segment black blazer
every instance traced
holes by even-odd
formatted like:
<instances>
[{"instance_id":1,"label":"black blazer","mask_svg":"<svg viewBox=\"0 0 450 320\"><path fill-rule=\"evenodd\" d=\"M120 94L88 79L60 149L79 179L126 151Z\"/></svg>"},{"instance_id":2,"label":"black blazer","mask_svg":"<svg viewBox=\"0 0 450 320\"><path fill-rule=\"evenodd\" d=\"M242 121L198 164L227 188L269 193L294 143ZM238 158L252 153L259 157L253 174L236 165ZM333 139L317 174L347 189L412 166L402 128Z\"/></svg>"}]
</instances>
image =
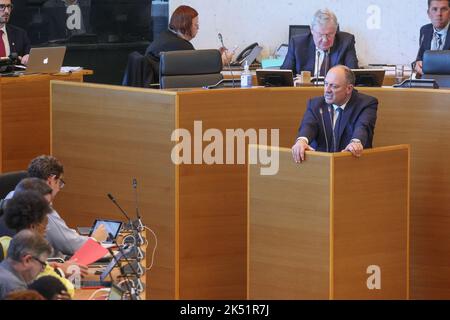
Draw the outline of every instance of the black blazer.
<instances>
[{"instance_id":1,"label":"black blazer","mask_svg":"<svg viewBox=\"0 0 450 320\"><path fill-rule=\"evenodd\" d=\"M165 52L183 50L194 50L193 45L188 41L184 39L179 37L175 34L169 30L165 30L159 34L158 38L150 44L146 50L145 54L151 57L154 61L159 62L160 60L160 53Z\"/></svg>"},{"instance_id":2,"label":"black blazer","mask_svg":"<svg viewBox=\"0 0 450 320\"><path fill-rule=\"evenodd\" d=\"M29 54L31 47L30 41L25 30L15 26L7 24L6 28L10 49L11 54L15 52L21 57L27 54Z\"/></svg>"},{"instance_id":3,"label":"black blazer","mask_svg":"<svg viewBox=\"0 0 450 320\"><path fill-rule=\"evenodd\" d=\"M423 61L423 56L425 51L431 49L431 42L433 37L434 31L433 26L432 24L429 24L422 26L420 30L420 41L419 45L420 45L416 61ZM449 32L447 32L446 41L444 45L443 50L450 50L450 36Z\"/></svg>"},{"instance_id":4,"label":"black blazer","mask_svg":"<svg viewBox=\"0 0 450 320\"><path fill-rule=\"evenodd\" d=\"M359 93L357 90L354 90L350 99L341 115L340 128L339 134L335 138L336 144L338 151L343 151L353 138L359 139L365 148L371 148L377 115L378 100L374 97ZM327 152L332 152L334 143L331 118L334 108L330 106L331 114L328 110L328 107L323 96L314 98L308 101L307 109L298 132L298 137L305 137L309 140L309 144L318 151Z\"/></svg>"},{"instance_id":5,"label":"black blazer","mask_svg":"<svg viewBox=\"0 0 450 320\"><path fill-rule=\"evenodd\" d=\"M316 47L311 33L294 36L291 40L288 48L288 52L284 61L280 69L288 69L293 71L294 75L299 74L303 71L309 71L314 74L316 55ZM337 32L333 46L330 51L330 68L336 65L341 64L353 69L358 68L358 62L355 47L355 37L351 34L344 32Z\"/></svg>"}]
</instances>

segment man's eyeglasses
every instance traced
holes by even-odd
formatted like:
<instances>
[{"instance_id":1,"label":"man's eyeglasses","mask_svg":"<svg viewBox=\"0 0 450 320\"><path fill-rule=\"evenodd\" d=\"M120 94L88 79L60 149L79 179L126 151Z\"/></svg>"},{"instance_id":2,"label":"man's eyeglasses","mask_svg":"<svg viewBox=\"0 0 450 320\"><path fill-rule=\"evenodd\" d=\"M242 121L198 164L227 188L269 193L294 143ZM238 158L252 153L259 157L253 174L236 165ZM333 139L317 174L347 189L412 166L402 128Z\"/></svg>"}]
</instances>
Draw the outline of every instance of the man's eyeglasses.
<instances>
[{"instance_id":1,"label":"man's eyeglasses","mask_svg":"<svg viewBox=\"0 0 450 320\"><path fill-rule=\"evenodd\" d=\"M45 270L46 266L47 266L46 262L41 261L40 259L34 256L32 256L32 258L41 264L41 269L44 270Z\"/></svg>"},{"instance_id":2,"label":"man's eyeglasses","mask_svg":"<svg viewBox=\"0 0 450 320\"><path fill-rule=\"evenodd\" d=\"M0 11L5 11L6 7L7 8L11 11L13 10L13 4L0 4Z\"/></svg>"},{"instance_id":3,"label":"man's eyeglasses","mask_svg":"<svg viewBox=\"0 0 450 320\"><path fill-rule=\"evenodd\" d=\"M329 40L335 37L336 33L324 34L322 34L314 30L311 31L318 37L321 38L326 38L324 39Z\"/></svg>"},{"instance_id":4,"label":"man's eyeglasses","mask_svg":"<svg viewBox=\"0 0 450 320\"><path fill-rule=\"evenodd\" d=\"M56 175L52 175L56 181L57 180L58 180L58 184L60 189L61 189L65 186L65 182L62 178L58 178Z\"/></svg>"},{"instance_id":5,"label":"man's eyeglasses","mask_svg":"<svg viewBox=\"0 0 450 320\"><path fill-rule=\"evenodd\" d=\"M65 181L64 180L60 178L59 181L59 188L62 189L65 185Z\"/></svg>"}]
</instances>

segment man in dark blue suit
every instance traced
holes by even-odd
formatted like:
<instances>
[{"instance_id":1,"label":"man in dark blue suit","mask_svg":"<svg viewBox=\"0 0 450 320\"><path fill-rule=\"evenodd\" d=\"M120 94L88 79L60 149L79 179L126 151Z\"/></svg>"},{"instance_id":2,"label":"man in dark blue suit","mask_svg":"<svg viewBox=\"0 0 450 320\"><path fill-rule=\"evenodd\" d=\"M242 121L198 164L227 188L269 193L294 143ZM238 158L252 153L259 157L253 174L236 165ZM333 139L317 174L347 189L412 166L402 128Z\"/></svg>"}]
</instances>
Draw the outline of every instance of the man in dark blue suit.
<instances>
[{"instance_id":1,"label":"man in dark blue suit","mask_svg":"<svg viewBox=\"0 0 450 320\"><path fill-rule=\"evenodd\" d=\"M331 67L340 64L348 66L350 68L358 68L358 62L355 49L355 39L353 35L345 32L339 32L337 19L334 13L327 9L316 11L311 26L311 32L307 34L295 36L291 39L286 57L280 69L288 69L292 70L294 74L299 74L303 71L309 71L314 75L324 76Z\"/></svg>"},{"instance_id":2,"label":"man in dark blue suit","mask_svg":"<svg viewBox=\"0 0 450 320\"><path fill-rule=\"evenodd\" d=\"M1 38L0 45L0 57L6 57L13 53L17 53L18 57L22 64L26 65L28 61L30 48L31 48L30 42L25 30L8 24L13 7L11 0L0 0L0 34Z\"/></svg>"},{"instance_id":3,"label":"man in dark blue suit","mask_svg":"<svg viewBox=\"0 0 450 320\"><path fill-rule=\"evenodd\" d=\"M450 18L450 0L428 0L428 8L427 12L431 23L423 26L420 31L420 46L416 60L415 70L419 76L423 74L422 67L423 55L426 50L450 50L450 36L449 32Z\"/></svg>"},{"instance_id":4,"label":"man in dark blue suit","mask_svg":"<svg viewBox=\"0 0 450 320\"><path fill-rule=\"evenodd\" d=\"M348 151L357 157L361 156L363 148L372 148L372 144L377 114L378 99L361 93L354 89L355 77L352 71L346 66L339 65L330 69L325 79L324 96L311 99L308 103L307 109L298 132L298 137L295 144L292 148L293 157L295 162L299 163L305 159L305 151L312 151L333 152Z\"/></svg>"}]
</instances>

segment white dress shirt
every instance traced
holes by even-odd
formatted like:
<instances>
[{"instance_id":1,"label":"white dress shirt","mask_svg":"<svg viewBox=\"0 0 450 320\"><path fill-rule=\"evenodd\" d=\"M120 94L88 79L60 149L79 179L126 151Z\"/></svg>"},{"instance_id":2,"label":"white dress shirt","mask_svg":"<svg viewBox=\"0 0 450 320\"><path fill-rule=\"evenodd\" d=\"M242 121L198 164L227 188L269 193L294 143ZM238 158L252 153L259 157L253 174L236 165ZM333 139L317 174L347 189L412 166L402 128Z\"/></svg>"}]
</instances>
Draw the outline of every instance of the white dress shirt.
<instances>
[{"instance_id":1,"label":"white dress shirt","mask_svg":"<svg viewBox=\"0 0 450 320\"><path fill-rule=\"evenodd\" d=\"M438 31L433 26L433 31L434 31L431 43L431 50L443 50L444 45L445 43L449 28L450 24L450 22L449 22L446 27ZM438 39L439 39L436 35L437 32L440 36L441 40L441 44L442 45L438 46Z\"/></svg>"}]
</instances>

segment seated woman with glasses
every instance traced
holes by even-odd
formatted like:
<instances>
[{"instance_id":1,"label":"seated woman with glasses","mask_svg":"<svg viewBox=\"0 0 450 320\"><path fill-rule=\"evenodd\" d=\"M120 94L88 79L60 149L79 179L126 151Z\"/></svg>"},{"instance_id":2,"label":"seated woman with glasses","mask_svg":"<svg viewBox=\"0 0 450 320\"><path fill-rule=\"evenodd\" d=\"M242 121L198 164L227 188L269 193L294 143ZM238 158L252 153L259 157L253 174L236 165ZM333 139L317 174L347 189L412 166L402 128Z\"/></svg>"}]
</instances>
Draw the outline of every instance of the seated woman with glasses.
<instances>
[{"instance_id":1,"label":"seated woman with glasses","mask_svg":"<svg viewBox=\"0 0 450 320\"><path fill-rule=\"evenodd\" d=\"M151 43L147 49L145 54L153 60L159 68L160 54L161 52L165 52L183 50L196 50L190 41L196 36L199 29L199 19L198 12L190 6L183 5L176 8L171 17L168 30L161 32L156 40ZM222 61L224 65L231 61L233 55L225 48L221 47L220 50L222 54ZM159 74L158 69L156 74Z\"/></svg>"}]
</instances>

